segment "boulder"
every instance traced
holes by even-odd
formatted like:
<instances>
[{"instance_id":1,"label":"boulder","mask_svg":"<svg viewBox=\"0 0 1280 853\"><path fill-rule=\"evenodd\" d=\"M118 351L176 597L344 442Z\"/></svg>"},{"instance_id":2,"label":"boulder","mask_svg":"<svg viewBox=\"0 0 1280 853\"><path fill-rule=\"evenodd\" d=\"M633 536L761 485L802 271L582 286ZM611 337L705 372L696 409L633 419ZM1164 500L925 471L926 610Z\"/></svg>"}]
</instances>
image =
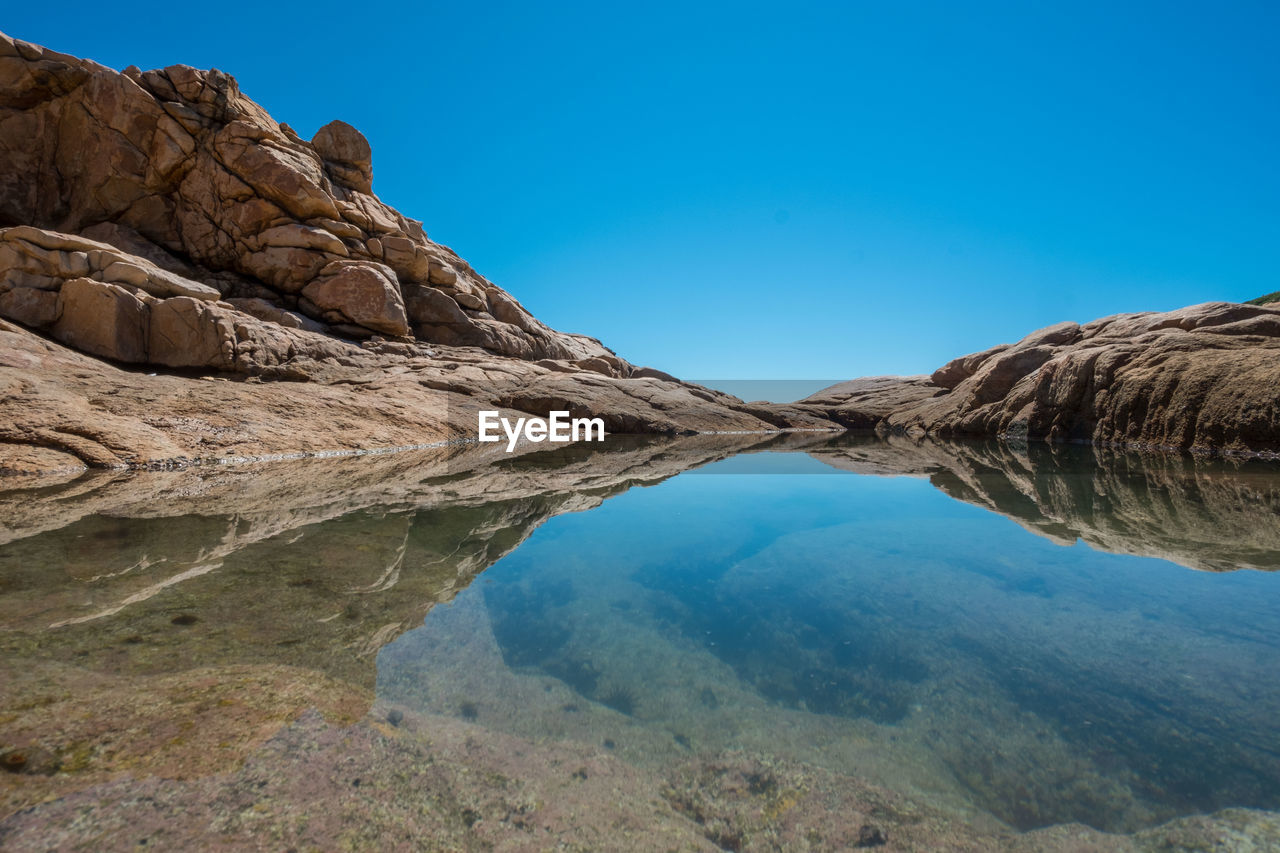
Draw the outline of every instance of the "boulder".
<instances>
[{"instance_id":1,"label":"boulder","mask_svg":"<svg viewBox=\"0 0 1280 853\"><path fill-rule=\"evenodd\" d=\"M372 151L367 139L354 127L339 120L334 120L320 128L311 140L312 145L320 156L326 161L335 180L356 190L367 193L372 191Z\"/></svg>"},{"instance_id":2,"label":"boulder","mask_svg":"<svg viewBox=\"0 0 1280 853\"><path fill-rule=\"evenodd\" d=\"M394 272L384 265L372 262L338 261L325 266L318 277L303 289L303 295L321 310L337 312L354 323L372 330L396 336L408 335L410 331L404 303Z\"/></svg>"},{"instance_id":3,"label":"boulder","mask_svg":"<svg viewBox=\"0 0 1280 853\"><path fill-rule=\"evenodd\" d=\"M55 322L59 315L59 292L27 287L14 287L6 291L0 292L0 315L30 327L40 328Z\"/></svg>"},{"instance_id":4,"label":"boulder","mask_svg":"<svg viewBox=\"0 0 1280 853\"><path fill-rule=\"evenodd\" d=\"M149 353L151 363L175 368L198 367L229 369L234 366L236 337L234 325L229 311L188 297L176 297L161 301L152 307L150 316Z\"/></svg>"},{"instance_id":5,"label":"boulder","mask_svg":"<svg viewBox=\"0 0 1280 853\"><path fill-rule=\"evenodd\" d=\"M64 344L90 354L128 363L144 363L147 359L148 329L148 306L131 292L117 285L98 282L87 278L78 278L65 282L59 293L56 322L49 329L53 337Z\"/></svg>"},{"instance_id":6,"label":"boulder","mask_svg":"<svg viewBox=\"0 0 1280 853\"><path fill-rule=\"evenodd\" d=\"M456 301L440 291L425 285L404 285L404 293L408 318L415 326L423 324L453 324L466 325L470 322L467 316L460 308Z\"/></svg>"}]
</instances>

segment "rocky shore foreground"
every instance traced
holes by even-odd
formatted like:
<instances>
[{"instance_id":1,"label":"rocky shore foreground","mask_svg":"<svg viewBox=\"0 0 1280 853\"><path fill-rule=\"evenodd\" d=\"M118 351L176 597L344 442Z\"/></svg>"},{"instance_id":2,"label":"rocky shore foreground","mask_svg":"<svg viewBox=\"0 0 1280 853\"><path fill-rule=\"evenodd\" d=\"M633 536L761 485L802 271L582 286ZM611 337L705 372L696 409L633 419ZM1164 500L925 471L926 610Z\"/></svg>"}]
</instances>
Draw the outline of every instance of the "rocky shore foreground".
<instances>
[{"instance_id":1,"label":"rocky shore foreground","mask_svg":"<svg viewBox=\"0 0 1280 853\"><path fill-rule=\"evenodd\" d=\"M889 377L843 383L793 405L750 403L626 361L595 339L549 329L506 292L374 195L371 146L355 128L334 120L307 141L248 99L228 74L183 67L117 70L0 35L0 472L33 474L406 448L473 437L481 408L545 417L552 409L601 418L613 434L870 429L892 434L1013 437L1259 454L1280 452L1280 310L1266 305L1211 303L1166 313L1133 314L1043 329L1018 342L954 360L928 377Z\"/></svg>"}]
</instances>

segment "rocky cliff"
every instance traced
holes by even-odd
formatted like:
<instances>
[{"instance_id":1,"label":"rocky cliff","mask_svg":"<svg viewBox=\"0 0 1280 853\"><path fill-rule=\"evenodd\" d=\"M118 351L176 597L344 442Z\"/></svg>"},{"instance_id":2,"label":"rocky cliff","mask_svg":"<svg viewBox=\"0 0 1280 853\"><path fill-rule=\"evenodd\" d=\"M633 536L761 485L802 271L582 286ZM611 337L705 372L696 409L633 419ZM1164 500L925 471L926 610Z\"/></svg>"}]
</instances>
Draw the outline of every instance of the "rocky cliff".
<instances>
[{"instance_id":1,"label":"rocky cliff","mask_svg":"<svg viewBox=\"0 0 1280 853\"><path fill-rule=\"evenodd\" d=\"M764 431L793 426L833 427L803 411L744 406L741 401L626 362L593 338L553 331L446 247L429 240L421 224L384 205L374 194L371 147L358 130L334 120L306 141L241 93L232 76L183 66L122 72L0 35L0 319L0 372L0 469L9 472L183 463L188 461L406 447L475 434L477 410L488 407L545 416L552 408L603 417L610 432Z\"/></svg>"},{"instance_id":2,"label":"rocky cliff","mask_svg":"<svg viewBox=\"0 0 1280 853\"><path fill-rule=\"evenodd\" d=\"M333 120L306 141L241 93L230 75L180 66L144 72L131 67L121 74L99 65L0 36L0 225L19 227L4 231L0 260L7 270L4 314L81 350L122 362L257 372L303 351L333 353L299 331L363 339L376 334L484 349L520 358L588 362L602 372L627 373L626 366L594 339L555 332L533 318L514 298L479 275L452 251L429 240L421 225L381 203L372 192L372 154L367 140L350 125Z\"/></svg>"}]
</instances>

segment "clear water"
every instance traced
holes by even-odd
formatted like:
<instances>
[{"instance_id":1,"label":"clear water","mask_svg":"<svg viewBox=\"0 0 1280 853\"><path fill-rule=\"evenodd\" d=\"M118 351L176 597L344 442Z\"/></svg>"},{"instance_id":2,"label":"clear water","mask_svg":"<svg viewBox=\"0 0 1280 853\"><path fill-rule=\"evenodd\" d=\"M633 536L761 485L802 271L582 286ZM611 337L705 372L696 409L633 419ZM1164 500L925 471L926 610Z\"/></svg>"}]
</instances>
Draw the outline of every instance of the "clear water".
<instances>
[{"instance_id":1,"label":"clear water","mask_svg":"<svg viewBox=\"0 0 1280 853\"><path fill-rule=\"evenodd\" d=\"M1022 830L1072 821L1125 832L1179 816L1233 806L1280 807L1280 577L1252 570L1212 575L1160 560L1057 545L996 514L951 499L923 479L816 475L832 469L787 459L775 474L758 458L741 457L615 498L587 513L555 517L445 607L380 651L378 694L391 703L460 716L520 735L599 742L638 762L667 763L692 752L744 749L794 758L977 807Z\"/></svg>"},{"instance_id":2,"label":"clear water","mask_svg":"<svg viewBox=\"0 0 1280 853\"><path fill-rule=\"evenodd\" d=\"M0 754L37 744L55 788L22 788L37 760L0 788L14 808L107 780L73 773L116 772L129 736L190 713L176 704L121 712L159 678L199 670L201 691L231 670L314 680L322 703L344 685L373 694L360 711L379 724L399 714L456 721L537 744L579 743L656 774L685 762L729 754L805 764L896 791L971 819L1025 830L1071 822L1123 833L1233 806L1280 810L1280 573L1280 470L1280 466L995 445L892 445L863 439L725 440L616 443L604 452L580 448L496 461L385 459L284 468L110 478L0 495ZM267 730L239 711L218 723L217 750ZM183 774L227 772L210 751L190 749ZM183 744L169 738L139 747L149 767Z\"/></svg>"}]
</instances>

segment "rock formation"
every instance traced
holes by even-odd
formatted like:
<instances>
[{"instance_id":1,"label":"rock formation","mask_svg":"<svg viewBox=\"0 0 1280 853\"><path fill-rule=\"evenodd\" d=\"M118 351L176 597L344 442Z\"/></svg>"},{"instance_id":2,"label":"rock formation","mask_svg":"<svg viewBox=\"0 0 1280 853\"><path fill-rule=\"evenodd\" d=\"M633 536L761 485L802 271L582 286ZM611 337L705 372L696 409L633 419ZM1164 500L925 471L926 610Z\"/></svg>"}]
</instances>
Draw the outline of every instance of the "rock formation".
<instances>
[{"instance_id":1,"label":"rock formation","mask_svg":"<svg viewBox=\"0 0 1280 853\"><path fill-rule=\"evenodd\" d=\"M658 433L846 428L944 436L978 435L1262 453L1280 451L1280 308L1214 303L1161 314L1137 314L1049 327L1018 342L952 361L929 377L854 379L793 405L751 404L629 363L592 338L553 331L510 296L373 194L372 151L362 134L342 121L329 122L307 142L246 97L226 73L182 67L121 71L0 36L0 473L45 472L400 448L472 436L482 407L543 416L555 408L603 418L609 432Z\"/></svg>"},{"instance_id":2,"label":"rock formation","mask_svg":"<svg viewBox=\"0 0 1280 853\"><path fill-rule=\"evenodd\" d=\"M0 470L16 471L180 464L194 460L412 446L473 434L479 408L502 408L544 416L554 407L602 417L611 432L766 431L788 426L833 427L799 410L779 413L677 381L660 371L632 366L592 338L553 331L447 248L428 239L422 227L374 197L371 146L357 130L338 120L325 125L307 142L241 93L233 77L183 66L121 72L0 35L0 316L19 325L0 323Z\"/></svg>"},{"instance_id":3,"label":"rock formation","mask_svg":"<svg viewBox=\"0 0 1280 853\"><path fill-rule=\"evenodd\" d=\"M801 403L836 421L896 434L942 436L984 436L1261 454L1280 452L1280 308L1226 303L1208 303L1169 312L1122 314L1080 325L1068 322L1042 329L1011 345L1003 345L950 361L926 379L918 377L844 383L821 391Z\"/></svg>"},{"instance_id":4,"label":"rock formation","mask_svg":"<svg viewBox=\"0 0 1280 853\"><path fill-rule=\"evenodd\" d=\"M601 360L609 373L626 373L626 366L594 339L554 332L536 320L511 296L482 277L450 250L429 240L420 224L381 203L373 194L371 146L357 130L338 120L325 125L307 142L242 94L232 76L177 65L163 70L119 72L0 35L0 225L27 226L3 232L4 315L85 351L122 362L243 370L289 358L298 337L259 341L262 330L239 314L280 326L364 339L376 334L484 349L525 359ZM111 318L100 331L86 331L87 316L99 311Z\"/></svg>"}]
</instances>

